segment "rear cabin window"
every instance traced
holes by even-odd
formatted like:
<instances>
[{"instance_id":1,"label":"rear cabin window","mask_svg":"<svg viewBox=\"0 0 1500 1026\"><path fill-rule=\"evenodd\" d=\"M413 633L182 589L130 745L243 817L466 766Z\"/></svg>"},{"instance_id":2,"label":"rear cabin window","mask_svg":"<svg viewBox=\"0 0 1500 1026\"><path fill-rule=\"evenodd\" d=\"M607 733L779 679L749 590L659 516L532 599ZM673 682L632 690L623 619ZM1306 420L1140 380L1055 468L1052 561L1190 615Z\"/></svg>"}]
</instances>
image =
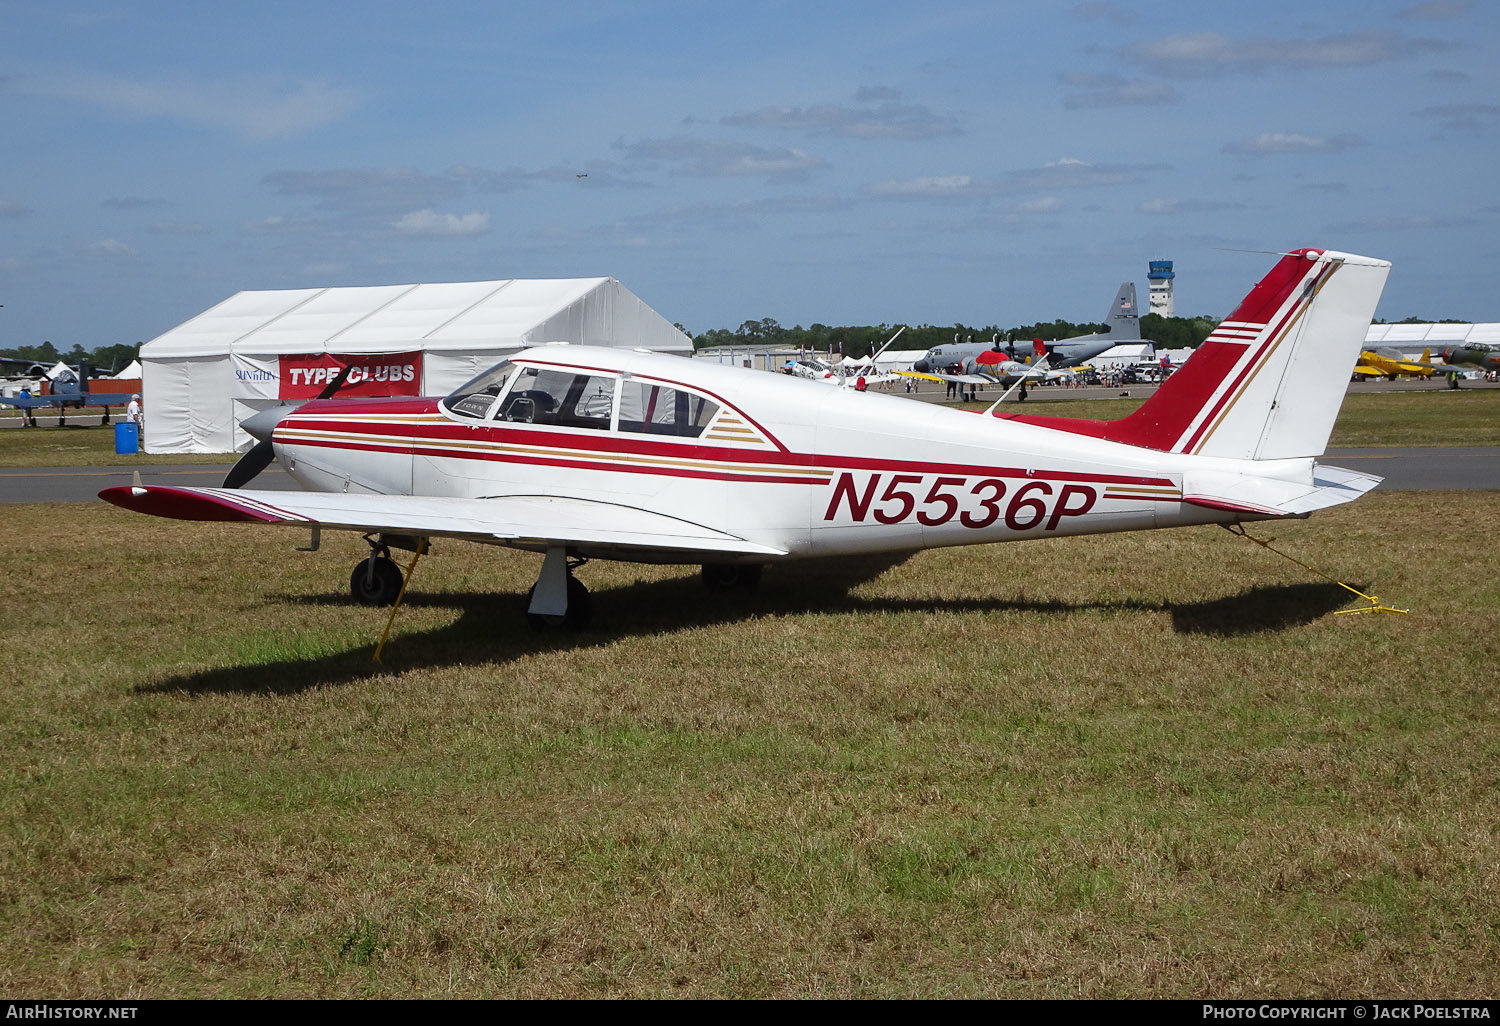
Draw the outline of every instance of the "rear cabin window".
<instances>
[{"instance_id":1,"label":"rear cabin window","mask_svg":"<svg viewBox=\"0 0 1500 1026\"><path fill-rule=\"evenodd\" d=\"M495 415L498 420L607 430L610 425L615 379L611 377L548 369L527 367L515 380Z\"/></svg>"},{"instance_id":2,"label":"rear cabin window","mask_svg":"<svg viewBox=\"0 0 1500 1026\"><path fill-rule=\"evenodd\" d=\"M717 404L697 394L669 386L636 379L627 379L622 386L619 421L620 430L625 431L686 437L698 437L719 409Z\"/></svg>"}]
</instances>

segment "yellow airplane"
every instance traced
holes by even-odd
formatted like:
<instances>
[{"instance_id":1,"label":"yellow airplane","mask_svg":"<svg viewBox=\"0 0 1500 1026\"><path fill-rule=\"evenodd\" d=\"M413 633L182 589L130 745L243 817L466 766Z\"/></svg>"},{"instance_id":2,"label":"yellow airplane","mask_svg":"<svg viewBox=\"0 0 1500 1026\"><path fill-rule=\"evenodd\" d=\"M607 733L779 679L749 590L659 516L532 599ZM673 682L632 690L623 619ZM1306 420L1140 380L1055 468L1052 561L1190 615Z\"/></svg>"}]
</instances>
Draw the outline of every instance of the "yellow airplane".
<instances>
[{"instance_id":1,"label":"yellow airplane","mask_svg":"<svg viewBox=\"0 0 1500 1026\"><path fill-rule=\"evenodd\" d=\"M1428 377L1435 373L1451 374L1456 373L1456 369L1443 364L1430 363L1430 348L1425 348L1419 361L1406 360L1397 350L1387 347L1381 347L1376 349L1367 349L1361 352L1359 362L1352 372L1359 377L1386 377L1393 381L1399 376Z\"/></svg>"}]
</instances>

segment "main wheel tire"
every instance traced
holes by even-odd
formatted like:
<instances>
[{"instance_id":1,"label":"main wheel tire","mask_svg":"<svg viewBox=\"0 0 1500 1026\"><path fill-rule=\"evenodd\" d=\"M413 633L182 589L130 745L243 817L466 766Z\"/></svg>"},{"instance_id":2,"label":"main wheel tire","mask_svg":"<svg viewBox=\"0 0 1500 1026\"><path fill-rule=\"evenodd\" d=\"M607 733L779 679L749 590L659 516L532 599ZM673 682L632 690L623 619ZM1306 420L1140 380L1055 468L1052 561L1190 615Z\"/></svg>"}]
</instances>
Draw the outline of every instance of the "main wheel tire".
<instances>
[{"instance_id":1,"label":"main wheel tire","mask_svg":"<svg viewBox=\"0 0 1500 1026\"><path fill-rule=\"evenodd\" d=\"M351 594L355 601L368 606L386 606L393 605L400 593L403 583L403 575L395 563L384 557L374 557L372 568L368 559L357 563L350 578Z\"/></svg>"},{"instance_id":2,"label":"main wheel tire","mask_svg":"<svg viewBox=\"0 0 1500 1026\"><path fill-rule=\"evenodd\" d=\"M712 592L724 592L736 589L752 591L759 587L763 566L756 564L745 565L733 564L704 564L701 568L701 578L705 586Z\"/></svg>"},{"instance_id":3,"label":"main wheel tire","mask_svg":"<svg viewBox=\"0 0 1500 1026\"><path fill-rule=\"evenodd\" d=\"M567 612L562 616L527 613L526 617L529 626L537 630L581 630L590 624L592 615L591 597L585 585L576 578L570 575L567 584ZM534 585L527 593L528 609L535 590Z\"/></svg>"}]
</instances>

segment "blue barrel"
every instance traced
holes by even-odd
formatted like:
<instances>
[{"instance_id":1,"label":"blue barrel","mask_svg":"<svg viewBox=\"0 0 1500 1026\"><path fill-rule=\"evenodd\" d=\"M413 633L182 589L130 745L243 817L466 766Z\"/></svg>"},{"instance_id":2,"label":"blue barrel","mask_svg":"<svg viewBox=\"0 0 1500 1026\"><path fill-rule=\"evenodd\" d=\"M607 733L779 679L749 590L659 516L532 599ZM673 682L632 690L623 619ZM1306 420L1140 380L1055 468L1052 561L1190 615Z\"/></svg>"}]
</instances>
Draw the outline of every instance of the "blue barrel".
<instances>
[{"instance_id":1,"label":"blue barrel","mask_svg":"<svg viewBox=\"0 0 1500 1026\"><path fill-rule=\"evenodd\" d=\"M132 422L119 422L114 425L115 433L115 453L120 454L136 454L139 450L139 426Z\"/></svg>"}]
</instances>

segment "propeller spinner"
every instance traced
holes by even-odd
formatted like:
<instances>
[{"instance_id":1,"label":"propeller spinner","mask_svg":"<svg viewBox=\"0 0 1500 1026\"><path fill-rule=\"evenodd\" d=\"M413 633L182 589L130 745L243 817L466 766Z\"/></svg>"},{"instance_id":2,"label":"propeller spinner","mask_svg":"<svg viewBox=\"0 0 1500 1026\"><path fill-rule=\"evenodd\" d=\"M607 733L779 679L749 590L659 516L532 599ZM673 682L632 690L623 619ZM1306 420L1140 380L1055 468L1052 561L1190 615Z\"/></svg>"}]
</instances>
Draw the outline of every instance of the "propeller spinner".
<instances>
[{"instance_id":1,"label":"propeller spinner","mask_svg":"<svg viewBox=\"0 0 1500 1026\"><path fill-rule=\"evenodd\" d=\"M276 426L298 408L284 405L257 412L239 423L240 427L258 441L231 469L222 483L223 488L238 489L250 482L270 464L275 456L272 440L272 435ZM335 378L315 397L315 401L330 398L342 387L352 368L346 365Z\"/></svg>"}]
</instances>

